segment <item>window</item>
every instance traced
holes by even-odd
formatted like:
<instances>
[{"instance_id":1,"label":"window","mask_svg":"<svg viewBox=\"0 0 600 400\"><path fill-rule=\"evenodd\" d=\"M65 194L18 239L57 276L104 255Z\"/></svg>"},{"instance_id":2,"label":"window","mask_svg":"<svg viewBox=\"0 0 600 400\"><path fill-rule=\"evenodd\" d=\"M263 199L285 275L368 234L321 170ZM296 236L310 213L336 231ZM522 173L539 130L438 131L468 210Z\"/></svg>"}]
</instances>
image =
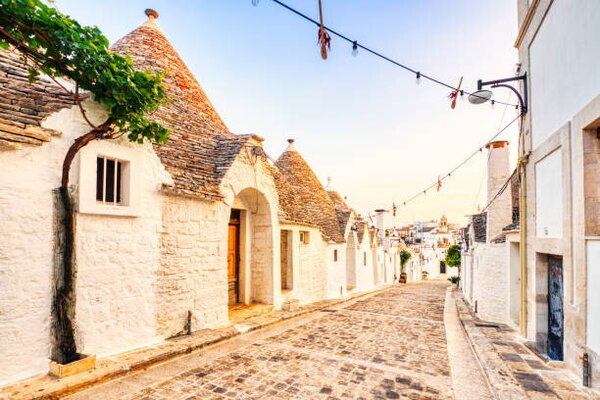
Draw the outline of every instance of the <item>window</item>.
<instances>
[{"instance_id":1,"label":"window","mask_svg":"<svg viewBox=\"0 0 600 400\"><path fill-rule=\"evenodd\" d=\"M144 151L135 147L123 146L113 141L104 141L100 140L89 144L80 150L78 185L78 212L88 214L136 217L141 215L141 199L146 178L163 181L163 177L157 178L151 173L142 176L141 168L143 164ZM149 168L154 168L150 163Z\"/></svg>"},{"instance_id":2,"label":"window","mask_svg":"<svg viewBox=\"0 0 600 400\"><path fill-rule=\"evenodd\" d=\"M122 161L101 156L98 156L96 160L96 200L102 204L123 205L122 186L123 169L126 163Z\"/></svg>"},{"instance_id":3,"label":"window","mask_svg":"<svg viewBox=\"0 0 600 400\"><path fill-rule=\"evenodd\" d=\"M338 250L336 249L334 249L333 256L334 256L333 259L334 257L334 262L337 262L338 260Z\"/></svg>"},{"instance_id":4,"label":"window","mask_svg":"<svg viewBox=\"0 0 600 400\"><path fill-rule=\"evenodd\" d=\"M367 254L365 251L363 254L363 265L366 266L367 264Z\"/></svg>"},{"instance_id":5,"label":"window","mask_svg":"<svg viewBox=\"0 0 600 400\"><path fill-rule=\"evenodd\" d=\"M307 231L300 231L300 243L306 245L310 244L309 243L309 232Z\"/></svg>"}]
</instances>

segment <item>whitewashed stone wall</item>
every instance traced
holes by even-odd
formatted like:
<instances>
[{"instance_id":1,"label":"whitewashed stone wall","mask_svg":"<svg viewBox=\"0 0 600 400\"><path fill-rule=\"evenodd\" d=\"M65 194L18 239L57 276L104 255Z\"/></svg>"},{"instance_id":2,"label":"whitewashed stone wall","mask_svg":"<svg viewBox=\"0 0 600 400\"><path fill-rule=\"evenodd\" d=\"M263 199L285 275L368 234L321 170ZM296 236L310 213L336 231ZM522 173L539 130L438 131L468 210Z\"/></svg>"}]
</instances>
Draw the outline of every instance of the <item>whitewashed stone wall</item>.
<instances>
[{"instance_id":1,"label":"whitewashed stone wall","mask_svg":"<svg viewBox=\"0 0 600 400\"><path fill-rule=\"evenodd\" d=\"M467 301L472 305L473 295L473 256L471 251L467 252L462 252L461 259L461 288L464 295Z\"/></svg>"},{"instance_id":2,"label":"whitewashed stone wall","mask_svg":"<svg viewBox=\"0 0 600 400\"><path fill-rule=\"evenodd\" d=\"M0 231L0 343L0 385L47 371L50 348L50 328L51 312L54 228L53 190L59 186L63 159L73 139L89 131L90 127L83 119L79 108L60 110L45 121L43 126L62 132L62 137L56 138L40 147L25 147L20 150L0 153L0 164L4 165L0 172L0 219L3 227ZM80 351L103 355L156 342L155 321L154 280L158 262L158 232L160 225L160 204L157 193L160 184L171 182L150 147L129 144L122 140L118 142L99 141L91 143L80 152L93 152L95 148L112 149L137 157L145 171L142 182L135 182L141 193L138 199L146 210L137 217L122 217L77 214L76 256L78 273L76 283L76 339ZM84 105L91 120L96 123L102 122L106 115L99 105L86 101ZM76 202L80 194L79 187L80 161L78 156L72 165L71 176ZM95 171L90 180L95 180Z\"/></svg>"},{"instance_id":3,"label":"whitewashed stone wall","mask_svg":"<svg viewBox=\"0 0 600 400\"><path fill-rule=\"evenodd\" d=\"M188 317L188 311L192 311L192 330L196 330L224 325L228 322L227 249L227 225L229 220L228 209L222 202L211 202L178 196L164 196L160 248L160 267L158 272L157 295L157 333L163 337L174 336L184 331Z\"/></svg>"},{"instance_id":4,"label":"whitewashed stone wall","mask_svg":"<svg viewBox=\"0 0 600 400\"><path fill-rule=\"evenodd\" d=\"M327 253L327 298L340 298L346 295L347 290L346 286L347 280L346 272L347 262L346 257L347 243L337 244L331 243L326 247L328 248ZM334 252L337 252L337 262L335 259Z\"/></svg>"},{"instance_id":5,"label":"whitewashed stone wall","mask_svg":"<svg viewBox=\"0 0 600 400\"><path fill-rule=\"evenodd\" d=\"M473 250L473 305L477 302L477 312L479 317L485 320L500 322L506 322L508 309L507 288L508 282L508 260L507 243L489 243L487 244L478 244Z\"/></svg>"},{"instance_id":6,"label":"whitewashed stone wall","mask_svg":"<svg viewBox=\"0 0 600 400\"><path fill-rule=\"evenodd\" d=\"M384 277L383 284L391 284L394 279L394 275L399 276L396 272L397 269L395 263L397 258L396 255L396 247L393 247L387 250L384 250L383 260L384 264Z\"/></svg>"},{"instance_id":7,"label":"whitewashed stone wall","mask_svg":"<svg viewBox=\"0 0 600 400\"><path fill-rule=\"evenodd\" d=\"M291 258L287 261L292 263L291 271L292 273L292 289L284 294L284 301L291 300L297 300L301 305L317 301L321 301L327 297L328 269L328 258L329 250L321 232L318 228L307 226L286 224L282 224L281 229L290 232L291 240L288 239L288 246L291 246ZM308 232L309 238L308 244L299 243L300 231Z\"/></svg>"},{"instance_id":8,"label":"whitewashed stone wall","mask_svg":"<svg viewBox=\"0 0 600 400\"><path fill-rule=\"evenodd\" d=\"M374 281L373 262L373 250L371 247L368 232L365 232L363 240L358 246L356 260L356 291L362 291L372 289L375 285Z\"/></svg>"},{"instance_id":9,"label":"whitewashed stone wall","mask_svg":"<svg viewBox=\"0 0 600 400\"><path fill-rule=\"evenodd\" d=\"M66 124L60 128L64 131L62 138L56 138L42 146L23 146L21 150L0 152L0 220L2 224L0 231L0 355L0 385L47 371L50 345L50 320L53 247L53 202L52 191L60 185L60 172L63 159L68 147L69 138L74 137L78 131L84 132L85 127L72 110L62 110L61 118ZM43 126L55 128L55 124L45 122Z\"/></svg>"},{"instance_id":10,"label":"whitewashed stone wall","mask_svg":"<svg viewBox=\"0 0 600 400\"><path fill-rule=\"evenodd\" d=\"M346 263L346 281L345 288L346 292L351 292L356 288L357 284L357 277L359 264L358 253L358 241L356 232L350 230L346 237L345 257Z\"/></svg>"},{"instance_id":11,"label":"whitewashed stone wall","mask_svg":"<svg viewBox=\"0 0 600 400\"><path fill-rule=\"evenodd\" d=\"M80 160L87 158L95 165L97 155L114 156L140 165L134 166L144 173L132 175L131 189L136 191L138 216L118 216L110 215L111 210L107 210L108 215L78 213L76 219L77 298L76 303L76 330L79 350L84 353L105 356L160 342L156 327L156 276L160 263L159 240L162 213L160 189L162 185L172 182L150 144L142 146L129 143L124 138L118 142L106 141L95 141L82 150ZM86 168L79 162L80 181L95 182L95 168ZM81 189L78 194L79 202L83 201L83 196L91 197L95 203L95 190L86 192Z\"/></svg>"}]
</instances>

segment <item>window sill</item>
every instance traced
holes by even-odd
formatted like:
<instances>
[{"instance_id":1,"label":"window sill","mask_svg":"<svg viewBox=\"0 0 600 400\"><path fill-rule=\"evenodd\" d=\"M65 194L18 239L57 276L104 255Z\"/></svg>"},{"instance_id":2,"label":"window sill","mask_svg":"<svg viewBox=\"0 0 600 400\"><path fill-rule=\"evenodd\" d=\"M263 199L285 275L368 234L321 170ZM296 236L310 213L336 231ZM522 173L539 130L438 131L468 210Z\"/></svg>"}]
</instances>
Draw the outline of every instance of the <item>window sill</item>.
<instances>
[{"instance_id":1,"label":"window sill","mask_svg":"<svg viewBox=\"0 0 600 400\"><path fill-rule=\"evenodd\" d=\"M129 206L110 205L102 204L90 204L85 207L80 207L78 211L81 214L104 215L109 216L134 217L139 217L139 211L137 208Z\"/></svg>"}]
</instances>

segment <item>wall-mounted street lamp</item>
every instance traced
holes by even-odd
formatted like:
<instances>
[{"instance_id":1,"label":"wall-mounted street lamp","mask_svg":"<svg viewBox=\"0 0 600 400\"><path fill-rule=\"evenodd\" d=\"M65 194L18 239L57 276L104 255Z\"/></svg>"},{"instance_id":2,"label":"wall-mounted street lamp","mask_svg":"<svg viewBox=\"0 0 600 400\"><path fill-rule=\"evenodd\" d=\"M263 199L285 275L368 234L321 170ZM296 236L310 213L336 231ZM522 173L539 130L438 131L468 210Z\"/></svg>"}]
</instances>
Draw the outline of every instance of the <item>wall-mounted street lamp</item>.
<instances>
[{"instance_id":1,"label":"wall-mounted street lamp","mask_svg":"<svg viewBox=\"0 0 600 400\"><path fill-rule=\"evenodd\" d=\"M522 114L526 114L528 110L528 104L527 73L519 76L497 80L487 81L478 80L477 85L477 91L469 95L468 99L471 104L481 104L486 102L491 99L493 92L482 88L486 86L491 86L492 88L501 87L507 88L513 91L516 95L519 101ZM523 95L514 87L505 83L515 81L523 81Z\"/></svg>"}]
</instances>

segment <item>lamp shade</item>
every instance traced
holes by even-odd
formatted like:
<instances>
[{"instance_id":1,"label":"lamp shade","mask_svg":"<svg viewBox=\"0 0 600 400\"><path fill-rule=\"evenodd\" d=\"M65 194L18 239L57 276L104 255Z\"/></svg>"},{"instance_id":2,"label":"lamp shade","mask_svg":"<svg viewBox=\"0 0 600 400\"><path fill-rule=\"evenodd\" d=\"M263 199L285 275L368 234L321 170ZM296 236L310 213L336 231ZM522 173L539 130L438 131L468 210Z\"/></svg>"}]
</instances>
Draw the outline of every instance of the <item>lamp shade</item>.
<instances>
[{"instance_id":1,"label":"lamp shade","mask_svg":"<svg viewBox=\"0 0 600 400\"><path fill-rule=\"evenodd\" d=\"M489 90L479 90L469 95L468 99L470 103L475 104L481 104L491 99L493 93Z\"/></svg>"}]
</instances>

